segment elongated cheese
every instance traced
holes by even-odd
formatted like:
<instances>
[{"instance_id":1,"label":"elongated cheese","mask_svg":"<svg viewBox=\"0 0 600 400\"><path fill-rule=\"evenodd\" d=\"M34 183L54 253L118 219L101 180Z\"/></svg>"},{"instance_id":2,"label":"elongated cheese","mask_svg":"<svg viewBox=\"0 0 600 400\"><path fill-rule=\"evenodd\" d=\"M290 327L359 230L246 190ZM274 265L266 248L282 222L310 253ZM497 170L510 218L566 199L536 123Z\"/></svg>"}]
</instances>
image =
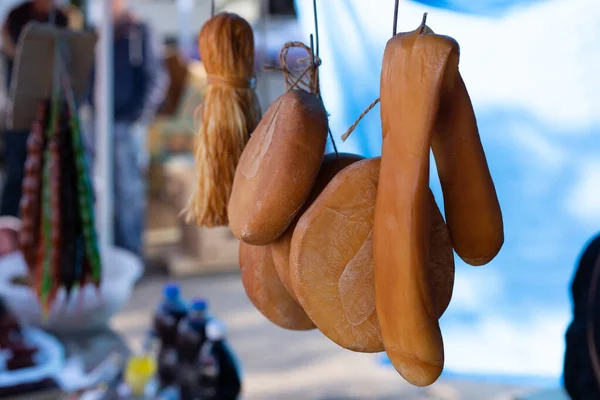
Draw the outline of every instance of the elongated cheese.
<instances>
[{"instance_id":1,"label":"elongated cheese","mask_svg":"<svg viewBox=\"0 0 600 400\"><path fill-rule=\"evenodd\" d=\"M385 349L393 365L408 382L418 386L425 386L434 382L441 374L444 362L443 342L433 301L434 296L426 270L431 255L429 246L431 221L429 202L429 159L431 140L434 130L444 76L458 64L458 44L451 38L430 33L420 27L414 32L394 37L388 41L384 55L381 78L381 117L384 136L374 218L374 266L376 305Z\"/></svg>"},{"instance_id":2,"label":"elongated cheese","mask_svg":"<svg viewBox=\"0 0 600 400\"><path fill-rule=\"evenodd\" d=\"M479 135L474 111L464 82L458 71L458 65L454 64L446 71L435 127L435 133L432 138L432 147L443 192L446 218L456 253L467 263L476 266L486 264L496 256L502 247L504 239L502 214L493 181L491 177Z\"/></svg>"}]
</instances>

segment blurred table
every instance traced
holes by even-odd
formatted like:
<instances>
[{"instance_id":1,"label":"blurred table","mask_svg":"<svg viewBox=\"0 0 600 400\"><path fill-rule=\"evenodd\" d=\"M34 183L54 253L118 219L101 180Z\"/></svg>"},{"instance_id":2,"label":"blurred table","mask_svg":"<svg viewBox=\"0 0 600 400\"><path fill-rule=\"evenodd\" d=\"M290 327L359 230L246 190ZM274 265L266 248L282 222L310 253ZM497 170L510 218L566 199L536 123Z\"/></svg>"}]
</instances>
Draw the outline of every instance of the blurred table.
<instances>
[{"instance_id":1,"label":"blurred table","mask_svg":"<svg viewBox=\"0 0 600 400\"><path fill-rule=\"evenodd\" d=\"M65 348L67 360L71 357L80 357L84 365L85 372L89 373L105 361L110 354L117 353L125 360L129 357L130 351L125 341L117 334L108 328L70 335L60 334L55 334L55 337L61 341ZM17 396L8 398L7 400L55 400L69 398L62 391L55 389L43 389L38 391L25 393Z\"/></svg>"},{"instance_id":2,"label":"blurred table","mask_svg":"<svg viewBox=\"0 0 600 400\"><path fill-rule=\"evenodd\" d=\"M129 348L123 338L109 328L87 332L83 332L71 335L55 334L55 335L65 347L67 358L75 356L81 357L84 363L86 372L89 372L98 366L112 353L118 353L125 359L129 356L130 352Z\"/></svg>"}]
</instances>

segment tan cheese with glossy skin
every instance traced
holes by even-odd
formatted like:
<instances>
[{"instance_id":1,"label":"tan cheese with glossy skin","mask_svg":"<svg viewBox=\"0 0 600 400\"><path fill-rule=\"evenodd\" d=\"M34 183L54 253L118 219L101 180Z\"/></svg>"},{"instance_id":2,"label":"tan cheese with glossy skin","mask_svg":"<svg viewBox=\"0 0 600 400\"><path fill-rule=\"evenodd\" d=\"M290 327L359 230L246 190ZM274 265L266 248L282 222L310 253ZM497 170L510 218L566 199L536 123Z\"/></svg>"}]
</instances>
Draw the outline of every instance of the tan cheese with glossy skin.
<instances>
[{"instance_id":1,"label":"tan cheese with glossy skin","mask_svg":"<svg viewBox=\"0 0 600 400\"><path fill-rule=\"evenodd\" d=\"M357 161L338 173L301 217L294 231L290 253L290 270L293 288L301 305L319 329L335 343L350 350L362 352L377 352L383 350L382 338L375 304L375 287L373 269L373 221L380 164L380 158ZM433 290L436 316L441 316L449 304L452 294L454 279L454 262L450 238L442 216L431 193L427 200L431 207L431 254L428 277Z\"/></svg>"},{"instance_id":2,"label":"tan cheese with glossy skin","mask_svg":"<svg viewBox=\"0 0 600 400\"><path fill-rule=\"evenodd\" d=\"M271 243L283 234L306 201L314 184L323 159L328 131L328 121L326 111L321 100L316 96L303 90L291 90L278 98L269 108L253 133L241 156L235 175L228 208L229 224L234 235L244 242L254 245L265 245Z\"/></svg>"},{"instance_id":3,"label":"tan cheese with glossy skin","mask_svg":"<svg viewBox=\"0 0 600 400\"><path fill-rule=\"evenodd\" d=\"M290 295L281 282L274 267L270 246L254 246L241 242L239 253L239 260L243 285L248 296L255 307L268 319L273 323L283 328L293 330L306 330L315 329L314 325L302 308Z\"/></svg>"},{"instance_id":4,"label":"tan cheese with glossy skin","mask_svg":"<svg viewBox=\"0 0 600 400\"><path fill-rule=\"evenodd\" d=\"M273 258L277 272L283 284L291 295L296 299L291 283L289 268L289 258L290 248L293 232L300 217L304 212L313 202L325 187L340 170L351 164L365 158L358 155L346 153L339 153L339 157L334 153L330 153L325 156L315 183L308 199L294 220L283 235L271 244Z\"/></svg>"},{"instance_id":5,"label":"tan cheese with glossy skin","mask_svg":"<svg viewBox=\"0 0 600 400\"><path fill-rule=\"evenodd\" d=\"M427 266L432 253L429 246L431 221L429 201L430 148L444 75L458 64L458 44L451 38L429 33L419 27L417 32L396 36L388 41L384 55L381 77L381 117L384 136L374 218L374 266L376 306L386 352L397 371L409 382L418 386L430 385L440 377L444 363L443 342L433 299L434 291L428 279Z\"/></svg>"},{"instance_id":6,"label":"tan cheese with glossy skin","mask_svg":"<svg viewBox=\"0 0 600 400\"><path fill-rule=\"evenodd\" d=\"M458 71L458 64L453 64L447 72L442 92L432 143L432 147L443 192L446 218L456 253L467 263L476 266L487 264L499 253L504 241L503 223L501 210L494 185L481 142L473 109L464 81Z\"/></svg>"}]
</instances>

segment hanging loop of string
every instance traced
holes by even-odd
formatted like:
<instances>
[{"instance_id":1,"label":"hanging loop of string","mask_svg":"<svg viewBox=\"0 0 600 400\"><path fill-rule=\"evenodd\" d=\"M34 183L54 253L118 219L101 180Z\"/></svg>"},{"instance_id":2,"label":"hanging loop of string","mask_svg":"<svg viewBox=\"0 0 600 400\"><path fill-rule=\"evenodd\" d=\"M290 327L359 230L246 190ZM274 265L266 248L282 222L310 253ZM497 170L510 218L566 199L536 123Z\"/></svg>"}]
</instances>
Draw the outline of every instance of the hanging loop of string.
<instances>
[{"instance_id":1,"label":"hanging loop of string","mask_svg":"<svg viewBox=\"0 0 600 400\"><path fill-rule=\"evenodd\" d=\"M319 90L318 85L318 68L321 63L320 59L314 56L310 47L301 42L287 42L282 48L279 56L280 66L265 66L265 70L278 71L283 73L285 83L286 91L297 89L303 89L309 91L310 93L317 94ZM295 68L290 68L288 61L289 53L291 49L300 49L308 53L305 57L298 59L298 63L302 66Z\"/></svg>"},{"instance_id":2,"label":"hanging loop of string","mask_svg":"<svg viewBox=\"0 0 600 400\"><path fill-rule=\"evenodd\" d=\"M291 42L285 43L280 52L279 56L280 66L265 66L264 70L279 71L283 73L285 82L286 92L295 89L304 89L322 99L321 95L320 86L319 73L318 69L321 65L321 60L319 56L319 45L318 24L316 0L313 0L313 7L315 27L315 36L310 35L310 47L301 42ZM302 49L307 55L297 60L301 67L291 69L288 63L288 57L291 49ZM333 149L339 163L339 155L335 141L331 129L328 129L328 133L331 140Z\"/></svg>"}]
</instances>

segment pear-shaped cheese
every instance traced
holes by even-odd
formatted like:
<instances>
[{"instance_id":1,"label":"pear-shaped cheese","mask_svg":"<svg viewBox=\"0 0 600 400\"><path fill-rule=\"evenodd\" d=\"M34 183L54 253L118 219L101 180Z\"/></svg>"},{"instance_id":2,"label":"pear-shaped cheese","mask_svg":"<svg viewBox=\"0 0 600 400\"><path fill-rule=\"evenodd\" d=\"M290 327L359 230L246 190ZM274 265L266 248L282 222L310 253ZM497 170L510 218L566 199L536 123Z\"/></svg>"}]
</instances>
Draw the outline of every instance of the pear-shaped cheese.
<instances>
[{"instance_id":1,"label":"pear-shaped cheese","mask_svg":"<svg viewBox=\"0 0 600 400\"><path fill-rule=\"evenodd\" d=\"M290 248L293 232L298 220L304 212L313 202L325 187L340 170L351 164L364 158L358 155L346 153L330 153L325 156L315 183L308 199L302 209L283 235L271 244L274 263L279 276L283 284L293 297L296 298L291 285L291 281L289 269L289 256Z\"/></svg>"},{"instance_id":2,"label":"pear-shaped cheese","mask_svg":"<svg viewBox=\"0 0 600 400\"><path fill-rule=\"evenodd\" d=\"M249 298L256 308L268 319L275 324L283 328L293 330L305 330L314 329L314 325L302 308L290 295L281 282L274 267L270 246L254 246L244 243L240 243L239 260L243 285Z\"/></svg>"},{"instance_id":3,"label":"pear-shaped cheese","mask_svg":"<svg viewBox=\"0 0 600 400\"><path fill-rule=\"evenodd\" d=\"M302 90L291 90L281 96L271 105L254 131L240 158L236 171L228 207L229 224L234 235L242 241L254 245L265 245L271 243L283 234L308 198L317 177L324 155L328 129L328 120L326 111L321 100L315 95Z\"/></svg>"},{"instance_id":4,"label":"pear-shaped cheese","mask_svg":"<svg viewBox=\"0 0 600 400\"><path fill-rule=\"evenodd\" d=\"M357 161L337 174L299 220L294 232L290 253L290 269L293 288L299 302L318 328L335 343L350 350L362 352L376 352L384 350L378 318L376 311L373 252L373 221L380 163L380 158ZM454 279L454 262L450 238L442 216L431 193L428 200L431 210L431 256L428 269L430 282L435 295L432 300L438 317L443 314L451 298Z\"/></svg>"}]
</instances>

